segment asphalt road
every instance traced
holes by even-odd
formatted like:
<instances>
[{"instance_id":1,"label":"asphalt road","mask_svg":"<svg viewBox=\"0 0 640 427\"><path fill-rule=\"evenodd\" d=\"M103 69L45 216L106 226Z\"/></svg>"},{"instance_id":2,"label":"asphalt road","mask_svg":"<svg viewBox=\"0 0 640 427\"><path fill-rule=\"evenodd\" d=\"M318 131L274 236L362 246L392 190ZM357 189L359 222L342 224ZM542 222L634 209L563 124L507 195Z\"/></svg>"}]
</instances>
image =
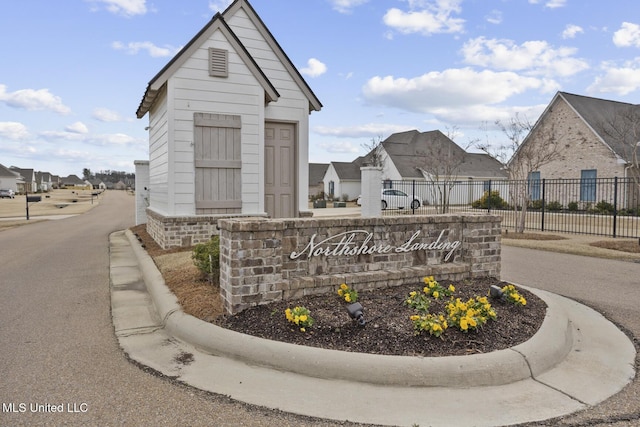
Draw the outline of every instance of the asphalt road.
<instances>
[{"instance_id":1,"label":"asphalt road","mask_svg":"<svg viewBox=\"0 0 640 427\"><path fill-rule=\"evenodd\" d=\"M107 192L100 205L85 214L56 221L44 221L0 232L0 426L80 425L183 426L330 426L336 424L245 405L184 386L168 378L162 378L129 361L119 347L114 335L110 312L108 234L134 224L134 198L122 192ZM640 264L592 259L517 248L503 247L503 278L516 282L553 291L579 300L595 308L640 338ZM636 381L619 394L595 408L553 424L627 426L640 424L640 382Z\"/></svg>"}]
</instances>

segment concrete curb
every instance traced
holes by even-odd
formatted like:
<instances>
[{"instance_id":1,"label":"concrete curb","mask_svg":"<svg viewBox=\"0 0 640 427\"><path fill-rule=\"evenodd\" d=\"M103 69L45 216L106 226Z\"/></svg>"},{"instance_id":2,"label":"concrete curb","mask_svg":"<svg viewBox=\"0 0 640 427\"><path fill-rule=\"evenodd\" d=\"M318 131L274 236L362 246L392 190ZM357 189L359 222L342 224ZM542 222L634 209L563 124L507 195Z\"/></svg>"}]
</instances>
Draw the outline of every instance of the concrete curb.
<instances>
[{"instance_id":1,"label":"concrete curb","mask_svg":"<svg viewBox=\"0 0 640 427\"><path fill-rule=\"evenodd\" d=\"M543 325L536 335L526 342L512 348L479 355L440 357L417 357L391 356L346 352L294 345L260 338L228 330L200 320L184 313L181 309L174 295L169 291L151 258L141 247L131 232L127 230L127 236L139 261L143 277L163 325L169 334L209 354L235 359L249 364L319 378L341 380L382 385L422 387L472 387L504 385L542 374L563 361L571 349L573 342L573 330L566 314L547 294L529 288L545 301L549 307Z\"/></svg>"}]
</instances>

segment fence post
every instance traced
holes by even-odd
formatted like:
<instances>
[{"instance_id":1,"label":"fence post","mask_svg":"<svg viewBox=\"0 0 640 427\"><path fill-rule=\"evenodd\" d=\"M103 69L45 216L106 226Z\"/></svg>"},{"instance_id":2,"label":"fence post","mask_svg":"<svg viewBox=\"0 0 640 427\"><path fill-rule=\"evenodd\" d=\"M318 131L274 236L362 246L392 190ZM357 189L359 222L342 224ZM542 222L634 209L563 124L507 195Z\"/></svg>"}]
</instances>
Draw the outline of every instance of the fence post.
<instances>
[{"instance_id":1,"label":"fence post","mask_svg":"<svg viewBox=\"0 0 640 427\"><path fill-rule=\"evenodd\" d=\"M412 210L412 214L415 214L415 209L414 205L413 200L417 199L416 198L415 194L416 180L413 180L412 183L412 195L410 203L410 206Z\"/></svg>"},{"instance_id":2,"label":"fence post","mask_svg":"<svg viewBox=\"0 0 640 427\"><path fill-rule=\"evenodd\" d=\"M545 225L545 183L546 179L542 179L542 203L541 210L542 208L541 227L541 231L545 232L544 231Z\"/></svg>"},{"instance_id":3,"label":"fence post","mask_svg":"<svg viewBox=\"0 0 640 427\"><path fill-rule=\"evenodd\" d=\"M618 195L617 197L618 191L618 176L614 177L614 190L613 211L613 238L617 238L617 203Z\"/></svg>"},{"instance_id":4,"label":"fence post","mask_svg":"<svg viewBox=\"0 0 640 427\"><path fill-rule=\"evenodd\" d=\"M491 212L491 203L492 187L491 182L492 184L491 178L488 182L488 193L487 206L488 214L492 213Z\"/></svg>"}]
</instances>

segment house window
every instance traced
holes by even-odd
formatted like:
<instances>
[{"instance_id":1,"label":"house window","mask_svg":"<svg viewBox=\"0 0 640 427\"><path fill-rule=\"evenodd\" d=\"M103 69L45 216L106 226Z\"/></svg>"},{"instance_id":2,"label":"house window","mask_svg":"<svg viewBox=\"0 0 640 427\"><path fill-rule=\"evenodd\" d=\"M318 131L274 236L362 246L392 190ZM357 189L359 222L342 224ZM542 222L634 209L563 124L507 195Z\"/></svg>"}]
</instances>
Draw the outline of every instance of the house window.
<instances>
[{"instance_id":1,"label":"house window","mask_svg":"<svg viewBox=\"0 0 640 427\"><path fill-rule=\"evenodd\" d=\"M223 49L209 48L209 75L213 77L228 77L228 51Z\"/></svg>"},{"instance_id":2,"label":"house window","mask_svg":"<svg viewBox=\"0 0 640 427\"><path fill-rule=\"evenodd\" d=\"M333 197L335 193L335 185L334 181L329 181L329 183L328 187L329 191L328 192L330 197Z\"/></svg>"},{"instance_id":3,"label":"house window","mask_svg":"<svg viewBox=\"0 0 640 427\"><path fill-rule=\"evenodd\" d=\"M596 186L597 170L593 169L588 170L581 170L580 189L580 200L584 202L595 202L596 198Z\"/></svg>"},{"instance_id":4,"label":"house window","mask_svg":"<svg viewBox=\"0 0 640 427\"><path fill-rule=\"evenodd\" d=\"M534 201L536 200L540 200L540 171L533 171L528 174L528 181L527 183L530 200Z\"/></svg>"}]
</instances>

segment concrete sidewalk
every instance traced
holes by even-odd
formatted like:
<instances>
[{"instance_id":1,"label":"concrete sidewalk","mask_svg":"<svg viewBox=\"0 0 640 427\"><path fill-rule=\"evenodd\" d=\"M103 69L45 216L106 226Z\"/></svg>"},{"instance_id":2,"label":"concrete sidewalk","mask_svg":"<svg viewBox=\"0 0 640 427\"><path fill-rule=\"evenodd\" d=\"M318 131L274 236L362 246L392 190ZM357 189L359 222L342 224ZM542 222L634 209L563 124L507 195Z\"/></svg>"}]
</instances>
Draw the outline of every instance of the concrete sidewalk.
<instances>
[{"instance_id":1,"label":"concrete sidewalk","mask_svg":"<svg viewBox=\"0 0 640 427\"><path fill-rule=\"evenodd\" d=\"M252 404L320 418L389 425L462 425L493 426L543 420L563 415L597 404L622 389L634 376L635 349L627 337L596 311L568 299L543 291L529 289L547 302L549 310L542 328L531 340L511 349L481 355L438 358L383 356L333 351L269 341L229 331L201 321L183 313L153 262L129 231L112 233L110 239L112 313L115 330L121 346L132 359L189 385Z\"/></svg>"}]
</instances>

